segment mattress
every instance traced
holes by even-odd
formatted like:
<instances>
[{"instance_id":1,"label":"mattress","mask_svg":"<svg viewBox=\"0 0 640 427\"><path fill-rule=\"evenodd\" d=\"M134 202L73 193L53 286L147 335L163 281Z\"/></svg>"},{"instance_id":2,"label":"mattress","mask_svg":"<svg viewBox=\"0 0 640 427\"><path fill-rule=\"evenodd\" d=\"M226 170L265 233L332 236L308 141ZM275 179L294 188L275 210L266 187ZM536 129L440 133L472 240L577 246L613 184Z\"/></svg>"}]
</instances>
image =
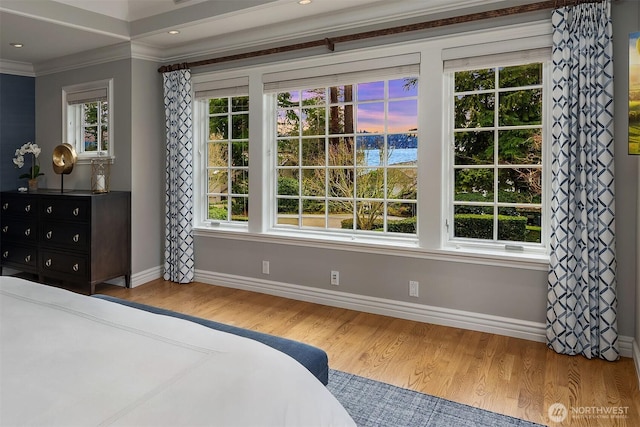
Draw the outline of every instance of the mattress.
<instances>
[{"instance_id":1,"label":"mattress","mask_svg":"<svg viewBox=\"0 0 640 427\"><path fill-rule=\"evenodd\" d=\"M355 426L354 422L337 400L305 367L287 355L255 340L216 330L182 319L157 314L12 277L0 277L0 425L119 426Z\"/></svg>"}]
</instances>

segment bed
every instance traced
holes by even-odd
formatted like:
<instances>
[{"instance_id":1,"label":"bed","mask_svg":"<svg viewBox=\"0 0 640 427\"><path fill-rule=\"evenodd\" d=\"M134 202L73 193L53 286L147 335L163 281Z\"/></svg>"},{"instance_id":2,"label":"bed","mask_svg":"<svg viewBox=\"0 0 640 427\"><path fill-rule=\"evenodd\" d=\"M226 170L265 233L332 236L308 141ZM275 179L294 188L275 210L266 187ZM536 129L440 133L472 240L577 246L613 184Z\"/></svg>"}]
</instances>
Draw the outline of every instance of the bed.
<instances>
[{"instance_id":1,"label":"bed","mask_svg":"<svg viewBox=\"0 0 640 427\"><path fill-rule=\"evenodd\" d=\"M119 426L355 426L354 422L337 400L307 368L289 355L257 340L218 330L184 319L158 314L99 298L95 298L13 277L0 277L0 425Z\"/></svg>"}]
</instances>

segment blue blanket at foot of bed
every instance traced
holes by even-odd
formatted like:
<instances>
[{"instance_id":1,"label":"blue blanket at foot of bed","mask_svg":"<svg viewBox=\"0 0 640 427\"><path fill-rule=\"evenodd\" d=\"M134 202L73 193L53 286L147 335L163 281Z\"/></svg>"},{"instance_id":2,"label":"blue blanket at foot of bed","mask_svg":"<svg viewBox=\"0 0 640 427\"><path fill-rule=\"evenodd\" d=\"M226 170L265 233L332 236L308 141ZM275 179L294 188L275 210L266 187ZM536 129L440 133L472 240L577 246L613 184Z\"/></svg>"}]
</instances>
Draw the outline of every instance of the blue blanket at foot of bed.
<instances>
[{"instance_id":1,"label":"blue blanket at foot of bed","mask_svg":"<svg viewBox=\"0 0 640 427\"><path fill-rule=\"evenodd\" d=\"M230 333L252 339L258 341L287 354L296 360L304 366L326 386L328 383L328 357L325 351L313 346L292 340L241 328L164 309L117 298L107 295L95 294L91 296L98 298L158 314L176 317L200 324L206 327Z\"/></svg>"}]
</instances>

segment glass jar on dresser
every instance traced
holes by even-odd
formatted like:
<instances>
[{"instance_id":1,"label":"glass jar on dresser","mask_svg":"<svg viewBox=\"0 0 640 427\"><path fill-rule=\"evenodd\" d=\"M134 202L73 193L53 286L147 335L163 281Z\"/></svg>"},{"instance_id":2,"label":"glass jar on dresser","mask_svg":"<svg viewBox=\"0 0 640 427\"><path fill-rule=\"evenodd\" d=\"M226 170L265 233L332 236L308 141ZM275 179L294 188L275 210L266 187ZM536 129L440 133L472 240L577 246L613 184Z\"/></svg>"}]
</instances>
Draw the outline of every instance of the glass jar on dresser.
<instances>
[{"instance_id":1,"label":"glass jar on dresser","mask_svg":"<svg viewBox=\"0 0 640 427\"><path fill-rule=\"evenodd\" d=\"M61 193L57 190L41 190L36 192L22 193L14 191L0 193L0 267L8 267L21 271L37 274L42 283L48 278L64 282L88 284L90 293L95 293L95 284L123 276L126 286L130 287L131 265L131 209L130 192L115 191L97 194L86 191L72 191Z\"/></svg>"}]
</instances>

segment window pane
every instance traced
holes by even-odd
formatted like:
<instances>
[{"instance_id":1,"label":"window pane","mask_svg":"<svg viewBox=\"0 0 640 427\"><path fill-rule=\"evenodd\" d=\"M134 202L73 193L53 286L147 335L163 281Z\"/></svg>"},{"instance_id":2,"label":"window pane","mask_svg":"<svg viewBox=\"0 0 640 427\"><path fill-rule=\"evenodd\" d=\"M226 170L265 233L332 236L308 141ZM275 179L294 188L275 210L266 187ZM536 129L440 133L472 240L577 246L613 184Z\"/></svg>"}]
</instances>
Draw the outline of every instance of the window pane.
<instances>
[{"instance_id":1,"label":"window pane","mask_svg":"<svg viewBox=\"0 0 640 427\"><path fill-rule=\"evenodd\" d=\"M389 203L387 211L387 231L391 232L407 234L416 234L417 212L417 205L414 203Z\"/></svg>"},{"instance_id":2,"label":"window pane","mask_svg":"<svg viewBox=\"0 0 640 427\"><path fill-rule=\"evenodd\" d=\"M413 97L418 95L417 90L417 84L418 80L416 76L412 78L408 78L392 80L389 81L389 98Z\"/></svg>"},{"instance_id":3,"label":"window pane","mask_svg":"<svg viewBox=\"0 0 640 427\"><path fill-rule=\"evenodd\" d=\"M224 142L219 142L215 143L208 143L208 167L224 167L228 166L228 143Z\"/></svg>"},{"instance_id":4,"label":"window pane","mask_svg":"<svg viewBox=\"0 0 640 427\"><path fill-rule=\"evenodd\" d=\"M94 125L98 123L98 102L87 103L83 104L84 119L84 123L88 125Z\"/></svg>"},{"instance_id":5,"label":"window pane","mask_svg":"<svg viewBox=\"0 0 640 427\"><path fill-rule=\"evenodd\" d=\"M84 151L98 151L98 145L97 127L86 127L84 133Z\"/></svg>"},{"instance_id":6,"label":"window pane","mask_svg":"<svg viewBox=\"0 0 640 427\"><path fill-rule=\"evenodd\" d=\"M302 139L302 165L307 166L322 166L326 164L325 157L325 139L320 139L314 138L310 139L304 138L306 139Z\"/></svg>"},{"instance_id":7,"label":"window pane","mask_svg":"<svg viewBox=\"0 0 640 427\"><path fill-rule=\"evenodd\" d=\"M340 105L336 106L331 106L329 110L330 115L329 118L329 134L333 135L340 134L350 134L354 132L354 124L353 105Z\"/></svg>"},{"instance_id":8,"label":"window pane","mask_svg":"<svg viewBox=\"0 0 640 427\"><path fill-rule=\"evenodd\" d=\"M306 227L325 228L327 224L326 225L325 209L325 205L324 201L320 200L316 200L305 199L303 202L303 210L302 225Z\"/></svg>"},{"instance_id":9,"label":"window pane","mask_svg":"<svg viewBox=\"0 0 640 427\"><path fill-rule=\"evenodd\" d=\"M209 99L209 114L213 114L228 113L228 98L219 98Z\"/></svg>"},{"instance_id":10,"label":"window pane","mask_svg":"<svg viewBox=\"0 0 640 427\"><path fill-rule=\"evenodd\" d=\"M299 164L299 140L295 139L288 139L284 140L278 140L278 166L295 166Z\"/></svg>"},{"instance_id":11,"label":"window pane","mask_svg":"<svg viewBox=\"0 0 640 427\"><path fill-rule=\"evenodd\" d=\"M407 100L405 101L397 101L389 102L389 104L387 132L391 133L406 132L417 129L417 100Z\"/></svg>"},{"instance_id":12,"label":"window pane","mask_svg":"<svg viewBox=\"0 0 640 427\"><path fill-rule=\"evenodd\" d=\"M330 87L329 90L330 103L347 102L353 102L353 85L345 85L341 86Z\"/></svg>"},{"instance_id":13,"label":"window pane","mask_svg":"<svg viewBox=\"0 0 640 427\"><path fill-rule=\"evenodd\" d=\"M489 127L494 125L494 116L495 96L491 92L490 94L478 94L455 97L455 128L466 128Z\"/></svg>"},{"instance_id":14,"label":"window pane","mask_svg":"<svg viewBox=\"0 0 640 427\"><path fill-rule=\"evenodd\" d=\"M326 96L325 95L325 88L316 88L314 89L302 90L302 106L317 105L324 105Z\"/></svg>"},{"instance_id":15,"label":"window pane","mask_svg":"<svg viewBox=\"0 0 640 427\"><path fill-rule=\"evenodd\" d=\"M356 228L353 220L353 200L339 200L341 201L331 200L328 207L329 212L328 221L328 227L335 229L343 229L352 230Z\"/></svg>"},{"instance_id":16,"label":"window pane","mask_svg":"<svg viewBox=\"0 0 640 427\"><path fill-rule=\"evenodd\" d=\"M360 198L384 198L384 194L385 188L384 184L385 174L383 168L368 168L366 169L358 169L356 184L356 196Z\"/></svg>"},{"instance_id":17,"label":"window pane","mask_svg":"<svg viewBox=\"0 0 640 427\"><path fill-rule=\"evenodd\" d=\"M455 165L482 165L493 164L494 154L494 131L473 131L471 132L455 132L454 136L455 140Z\"/></svg>"},{"instance_id":18,"label":"window pane","mask_svg":"<svg viewBox=\"0 0 640 427\"><path fill-rule=\"evenodd\" d=\"M498 208L498 240L524 242L526 238L526 233L527 217L523 216L520 216L516 210L512 208Z\"/></svg>"},{"instance_id":19,"label":"window pane","mask_svg":"<svg viewBox=\"0 0 640 427\"><path fill-rule=\"evenodd\" d=\"M279 137L284 136L298 136L299 132L300 120L300 113L298 109L292 109L290 110L284 110L278 111L277 134Z\"/></svg>"},{"instance_id":20,"label":"window pane","mask_svg":"<svg viewBox=\"0 0 640 427\"><path fill-rule=\"evenodd\" d=\"M248 120L249 116L248 114L241 114L232 116L232 132L231 139L249 139L249 124Z\"/></svg>"},{"instance_id":21,"label":"window pane","mask_svg":"<svg viewBox=\"0 0 640 427\"><path fill-rule=\"evenodd\" d=\"M361 83L357 85L358 97L358 101L379 100L384 99L384 82L382 81L375 82Z\"/></svg>"},{"instance_id":22,"label":"window pane","mask_svg":"<svg viewBox=\"0 0 640 427\"><path fill-rule=\"evenodd\" d=\"M207 219L212 220L228 220L228 215L227 196L208 196L208 210Z\"/></svg>"},{"instance_id":23,"label":"window pane","mask_svg":"<svg viewBox=\"0 0 640 427\"><path fill-rule=\"evenodd\" d=\"M387 171L387 197L393 199L406 199L413 200L417 199L417 176L418 168L389 168Z\"/></svg>"},{"instance_id":24,"label":"window pane","mask_svg":"<svg viewBox=\"0 0 640 427\"><path fill-rule=\"evenodd\" d=\"M530 203L539 204L542 200L542 170L539 168L524 168L510 169L499 169L499 186L498 201L506 203Z\"/></svg>"},{"instance_id":25,"label":"window pane","mask_svg":"<svg viewBox=\"0 0 640 427\"><path fill-rule=\"evenodd\" d=\"M244 221L244 222L248 221L248 197L232 197L231 201L232 215L232 220L237 221Z\"/></svg>"},{"instance_id":26,"label":"window pane","mask_svg":"<svg viewBox=\"0 0 640 427\"><path fill-rule=\"evenodd\" d=\"M300 91L291 91L289 92L278 93L277 98L278 104L278 108L286 108L296 106L299 104L300 98Z\"/></svg>"},{"instance_id":27,"label":"window pane","mask_svg":"<svg viewBox=\"0 0 640 427\"><path fill-rule=\"evenodd\" d=\"M278 184L277 195L284 195L299 196L299 183L298 178L299 174L298 170L282 170L282 169L278 171ZM297 212L297 201L295 201L295 209Z\"/></svg>"},{"instance_id":28,"label":"window pane","mask_svg":"<svg viewBox=\"0 0 640 427\"><path fill-rule=\"evenodd\" d=\"M454 175L455 201L468 201L493 202L494 192L494 173L493 169L478 168L480 169L456 169Z\"/></svg>"},{"instance_id":29,"label":"window pane","mask_svg":"<svg viewBox=\"0 0 640 427\"><path fill-rule=\"evenodd\" d=\"M302 191L302 195L307 196L313 196L324 197L326 193L325 175L326 175L325 169L303 169L302 172L303 176L302 183L303 186Z\"/></svg>"},{"instance_id":30,"label":"window pane","mask_svg":"<svg viewBox=\"0 0 640 427\"><path fill-rule=\"evenodd\" d=\"M108 124L108 104L107 100L99 103L100 109L100 120L102 124Z\"/></svg>"},{"instance_id":31,"label":"window pane","mask_svg":"<svg viewBox=\"0 0 640 427\"><path fill-rule=\"evenodd\" d=\"M318 135L325 135L325 125L326 121L325 114L325 108L321 107L322 108L304 108L302 111L302 122L303 130L302 128L303 135L307 136Z\"/></svg>"},{"instance_id":32,"label":"window pane","mask_svg":"<svg viewBox=\"0 0 640 427\"><path fill-rule=\"evenodd\" d=\"M245 169L240 170L238 169L231 169L232 185L232 193L241 195L244 194L248 194L249 190L249 171Z\"/></svg>"},{"instance_id":33,"label":"window pane","mask_svg":"<svg viewBox=\"0 0 640 427\"><path fill-rule=\"evenodd\" d=\"M524 65L505 67L499 70L499 84L501 88L514 87L518 87L542 84L542 63L533 63Z\"/></svg>"},{"instance_id":34,"label":"window pane","mask_svg":"<svg viewBox=\"0 0 640 427\"><path fill-rule=\"evenodd\" d=\"M518 129L516 130L499 131L498 160L500 164L536 164L538 165L542 163L542 129Z\"/></svg>"},{"instance_id":35,"label":"window pane","mask_svg":"<svg viewBox=\"0 0 640 427\"><path fill-rule=\"evenodd\" d=\"M243 142L232 142L232 166L249 166L249 158L248 141Z\"/></svg>"},{"instance_id":36,"label":"window pane","mask_svg":"<svg viewBox=\"0 0 640 427\"><path fill-rule=\"evenodd\" d=\"M385 164L384 135L366 135L366 136L357 136L357 147L358 151L357 156L357 164L365 166L380 166Z\"/></svg>"},{"instance_id":37,"label":"window pane","mask_svg":"<svg viewBox=\"0 0 640 427\"><path fill-rule=\"evenodd\" d=\"M397 134L388 136L388 156L386 160L388 165L412 164L417 166L417 135L409 133L407 134Z\"/></svg>"},{"instance_id":38,"label":"window pane","mask_svg":"<svg viewBox=\"0 0 640 427\"><path fill-rule=\"evenodd\" d=\"M530 90L524 90L500 93L499 98L499 122L501 126L522 125L536 125L541 124L542 112L542 93L541 89L534 89Z\"/></svg>"},{"instance_id":39,"label":"window pane","mask_svg":"<svg viewBox=\"0 0 640 427\"><path fill-rule=\"evenodd\" d=\"M493 240L494 218L492 207L473 207L474 213L469 213L468 206L455 206L454 211L454 237Z\"/></svg>"},{"instance_id":40,"label":"window pane","mask_svg":"<svg viewBox=\"0 0 640 427\"><path fill-rule=\"evenodd\" d=\"M278 206L277 224L292 225L299 226L299 222L300 218L298 212L298 199L291 199L277 198Z\"/></svg>"},{"instance_id":41,"label":"window pane","mask_svg":"<svg viewBox=\"0 0 640 427\"><path fill-rule=\"evenodd\" d=\"M384 120L384 103L368 103L366 104L358 104L357 109L357 131L360 133L381 133L385 131Z\"/></svg>"},{"instance_id":42,"label":"window pane","mask_svg":"<svg viewBox=\"0 0 640 427\"><path fill-rule=\"evenodd\" d=\"M383 219L384 209L384 203L379 201L359 201L356 203L357 217L357 229L362 230L367 230L384 231L384 223Z\"/></svg>"},{"instance_id":43,"label":"window pane","mask_svg":"<svg viewBox=\"0 0 640 427\"><path fill-rule=\"evenodd\" d=\"M329 150L328 157L330 166L350 166L354 164L353 142L353 138L347 137L349 138L329 138Z\"/></svg>"},{"instance_id":44,"label":"window pane","mask_svg":"<svg viewBox=\"0 0 640 427\"><path fill-rule=\"evenodd\" d=\"M455 72L455 92L460 92L475 91L493 89L495 88L495 72L493 68L489 69Z\"/></svg>"},{"instance_id":45,"label":"window pane","mask_svg":"<svg viewBox=\"0 0 640 427\"><path fill-rule=\"evenodd\" d=\"M105 124L100 127L101 131L100 142L101 146L100 150L105 151L109 150L108 149L108 128Z\"/></svg>"},{"instance_id":46,"label":"window pane","mask_svg":"<svg viewBox=\"0 0 640 427\"><path fill-rule=\"evenodd\" d=\"M232 108L232 112L244 112L249 111L249 97L247 96L242 96L240 97L235 97L231 98Z\"/></svg>"},{"instance_id":47,"label":"window pane","mask_svg":"<svg viewBox=\"0 0 640 427\"><path fill-rule=\"evenodd\" d=\"M215 116L209 118L209 139L213 141L214 140L224 140L228 139L228 116Z\"/></svg>"},{"instance_id":48,"label":"window pane","mask_svg":"<svg viewBox=\"0 0 640 427\"><path fill-rule=\"evenodd\" d=\"M208 193L223 193L223 194L228 192L228 174L226 170L222 169L209 169L208 174Z\"/></svg>"},{"instance_id":49,"label":"window pane","mask_svg":"<svg viewBox=\"0 0 640 427\"><path fill-rule=\"evenodd\" d=\"M334 197L354 197L354 172L352 168L336 168L334 169L329 169L329 196Z\"/></svg>"}]
</instances>

